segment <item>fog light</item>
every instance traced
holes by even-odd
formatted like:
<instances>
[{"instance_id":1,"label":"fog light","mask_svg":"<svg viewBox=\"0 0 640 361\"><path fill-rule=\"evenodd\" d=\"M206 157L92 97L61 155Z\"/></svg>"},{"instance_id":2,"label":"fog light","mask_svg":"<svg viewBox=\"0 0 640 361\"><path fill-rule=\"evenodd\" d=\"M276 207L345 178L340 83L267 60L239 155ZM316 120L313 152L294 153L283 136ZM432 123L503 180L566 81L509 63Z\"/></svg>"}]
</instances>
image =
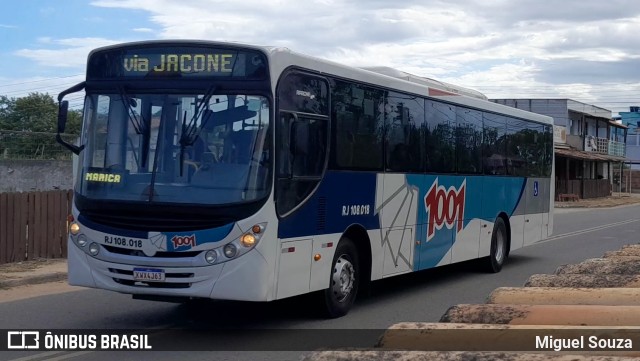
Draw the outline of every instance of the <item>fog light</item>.
<instances>
[{"instance_id":1,"label":"fog light","mask_svg":"<svg viewBox=\"0 0 640 361\"><path fill-rule=\"evenodd\" d=\"M205 259L208 263L213 264L216 262L218 256L216 251L214 250L210 250L205 253Z\"/></svg>"},{"instance_id":2,"label":"fog light","mask_svg":"<svg viewBox=\"0 0 640 361\"><path fill-rule=\"evenodd\" d=\"M237 248L233 243L232 245L231 243L224 246L224 253L227 258L234 258L237 252Z\"/></svg>"},{"instance_id":3,"label":"fog light","mask_svg":"<svg viewBox=\"0 0 640 361\"><path fill-rule=\"evenodd\" d=\"M87 243L87 238L84 234L80 234L82 235L78 236L77 242L79 246L84 247Z\"/></svg>"},{"instance_id":4,"label":"fog light","mask_svg":"<svg viewBox=\"0 0 640 361\"><path fill-rule=\"evenodd\" d=\"M89 249L89 253L93 256L99 255L98 254L100 250L100 245L94 242L90 244Z\"/></svg>"},{"instance_id":5,"label":"fog light","mask_svg":"<svg viewBox=\"0 0 640 361\"><path fill-rule=\"evenodd\" d=\"M78 224L74 222L73 224L72 222L69 229L71 234L74 235L78 234L80 230L80 228L79 224Z\"/></svg>"},{"instance_id":6,"label":"fog light","mask_svg":"<svg viewBox=\"0 0 640 361\"><path fill-rule=\"evenodd\" d=\"M246 233L248 234L244 234L241 239L241 244L246 247L251 247L255 245L256 241L256 239L254 235L252 234Z\"/></svg>"}]
</instances>

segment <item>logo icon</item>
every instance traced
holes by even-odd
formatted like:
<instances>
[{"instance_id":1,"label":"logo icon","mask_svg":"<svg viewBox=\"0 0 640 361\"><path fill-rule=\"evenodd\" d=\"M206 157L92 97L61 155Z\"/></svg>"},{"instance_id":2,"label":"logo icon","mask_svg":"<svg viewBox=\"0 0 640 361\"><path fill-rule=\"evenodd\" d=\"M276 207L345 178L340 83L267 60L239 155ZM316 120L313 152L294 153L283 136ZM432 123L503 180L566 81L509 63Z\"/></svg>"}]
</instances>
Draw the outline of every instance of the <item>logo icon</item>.
<instances>
[{"instance_id":1,"label":"logo icon","mask_svg":"<svg viewBox=\"0 0 640 361\"><path fill-rule=\"evenodd\" d=\"M39 331L8 331L7 341L8 349L39 349Z\"/></svg>"},{"instance_id":2,"label":"logo icon","mask_svg":"<svg viewBox=\"0 0 640 361\"><path fill-rule=\"evenodd\" d=\"M438 177L436 179L424 198L426 208L428 213L428 224L427 241L431 240L435 234L435 229L440 230L445 226L450 229L457 225L456 233L461 232L463 225L465 202L466 178L462 183L458 189L452 186L446 189L438 184Z\"/></svg>"},{"instance_id":3,"label":"logo icon","mask_svg":"<svg viewBox=\"0 0 640 361\"><path fill-rule=\"evenodd\" d=\"M533 189L534 197L537 197L539 193L539 189L538 185L539 187L538 181L534 181L533 185Z\"/></svg>"},{"instance_id":4,"label":"logo icon","mask_svg":"<svg viewBox=\"0 0 640 361\"><path fill-rule=\"evenodd\" d=\"M149 233L149 239L151 242L151 244L161 251L166 251L166 247L167 239L166 235L161 233L153 234L154 233Z\"/></svg>"},{"instance_id":5,"label":"logo icon","mask_svg":"<svg viewBox=\"0 0 640 361\"><path fill-rule=\"evenodd\" d=\"M173 248L175 249L182 248L189 249L196 246L196 237L194 233L193 235L187 236L173 236L171 240L173 244Z\"/></svg>"}]
</instances>

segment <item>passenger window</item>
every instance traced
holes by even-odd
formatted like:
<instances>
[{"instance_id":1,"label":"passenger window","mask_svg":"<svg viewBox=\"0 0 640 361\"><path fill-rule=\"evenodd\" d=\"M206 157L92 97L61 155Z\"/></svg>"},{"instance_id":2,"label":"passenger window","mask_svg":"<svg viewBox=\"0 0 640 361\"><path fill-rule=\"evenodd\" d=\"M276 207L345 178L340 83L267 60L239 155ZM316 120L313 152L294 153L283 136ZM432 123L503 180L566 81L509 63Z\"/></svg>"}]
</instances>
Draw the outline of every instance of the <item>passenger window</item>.
<instances>
[{"instance_id":1,"label":"passenger window","mask_svg":"<svg viewBox=\"0 0 640 361\"><path fill-rule=\"evenodd\" d=\"M455 135L456 121L456 107L453 105L428 100L425 104L425 110L427 125L426 132L426 142L427 154L429 157L427 172L442 173L454 173L456 164L456 139Z\"/></svg>"},{"instance_id":2,"label":"passenger window","mask_svg":"<svg viewBox=\"0 0 640 361\"><path fill-rule=\"evenodd\" d=\"M333 153L336 166L341 169L366 170L382 170L383 158L384 108L384 100L385 92L382 90L344 82L336 81L334 91L333 110L336 121L335 138L336 152Z\"/></svg>"},{"instance_id":3,"label":"passenger window","mask_svg":"<svg viewBox=\"0 0 640 361\"><path fill-rule=\"evenodd\" d=\"M386 152L386 170L392 172L420 172L424 170L425 159L424 142L422 141L424 129L424 100L417 97L400 93L390 92L387 98L387 103L385 106Z\"/></svg>"}]
</instances>

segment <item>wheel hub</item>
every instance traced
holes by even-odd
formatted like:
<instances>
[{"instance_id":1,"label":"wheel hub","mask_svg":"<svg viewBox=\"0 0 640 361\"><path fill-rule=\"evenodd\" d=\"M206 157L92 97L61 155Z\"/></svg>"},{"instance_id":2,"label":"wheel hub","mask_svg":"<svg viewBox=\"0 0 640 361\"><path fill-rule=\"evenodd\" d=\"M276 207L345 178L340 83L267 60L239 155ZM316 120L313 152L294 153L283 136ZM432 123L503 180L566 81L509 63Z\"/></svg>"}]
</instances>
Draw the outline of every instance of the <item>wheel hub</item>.
<instances>
[{"instance_id":1,"label":"wheel hub","mask_svg":"<svg viewBox=\"0 0 640 361\"><path fill-rule=\"evenodd\" d=\"M333 294L339 302L344 301L351 293L354 287L355 279L355 271L352 263L343 256L341 256L336 262L332 276L332 290Z\"/></svg>"},{"instance_id":2,"label":"wheel hub","mask_svg":"<svg viewBox=\"0 0 640 361\"><path fill-rule=\"evenodd\" d=\"M499 263L503 262L504 255L505 243L505 239L502 233L503 232L498 232L496 236L496 247L495 260Z\"/></svg>"}]
</instances>

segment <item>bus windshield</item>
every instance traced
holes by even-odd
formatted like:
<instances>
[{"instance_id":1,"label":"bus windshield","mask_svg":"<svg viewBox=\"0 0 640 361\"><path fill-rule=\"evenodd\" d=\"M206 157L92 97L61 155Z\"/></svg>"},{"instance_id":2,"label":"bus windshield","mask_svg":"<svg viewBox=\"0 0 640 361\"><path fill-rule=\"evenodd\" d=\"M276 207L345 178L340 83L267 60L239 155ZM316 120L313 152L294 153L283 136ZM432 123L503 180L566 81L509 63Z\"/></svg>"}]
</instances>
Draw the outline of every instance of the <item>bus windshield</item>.
<instances>
[{"instance_id":1,"label":"bus windshield","mask_svg":"<svg viewBox=\"0 0 640 361\"><path fill-rule=\"evenodd\" d=\"M221 94L212 88L197 94L168 94L129 92L123 90L87 95L82 143L86 146L82 153L76 190L89 199L209 205L221 205L259 200L267 195L271 169L269 135L269 103L266 97L255 95Z\"/></svg>"}]
</instances>

